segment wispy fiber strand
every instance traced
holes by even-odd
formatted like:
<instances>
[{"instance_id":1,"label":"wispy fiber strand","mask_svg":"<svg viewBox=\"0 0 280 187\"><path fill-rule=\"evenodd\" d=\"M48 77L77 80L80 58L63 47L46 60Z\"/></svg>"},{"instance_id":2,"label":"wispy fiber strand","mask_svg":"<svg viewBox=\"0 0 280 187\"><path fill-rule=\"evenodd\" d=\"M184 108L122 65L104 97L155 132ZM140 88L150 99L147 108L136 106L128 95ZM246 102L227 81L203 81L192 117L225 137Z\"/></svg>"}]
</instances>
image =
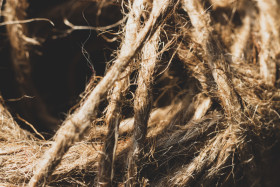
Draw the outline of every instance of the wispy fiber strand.
<instances>
[{"instance_id":1,"label":"wispy fiber strand","mask_svg":"<svg viewBox=\"0 0 280 187\"><path fill-rule=\"evenodd\" d=\"M190 17L191 22L195 29L194 33L194 37L199 44L201 44L207 58L207 62L212 72L212 75L217 85L217 91L219 94L219 98L223 107L226 112L228 116L234 115L234 111L238 111L241 108L236 94L228 78L228 74L229 68L224 56L223 51L222 51L218 41L213 37L212 33L213 29L210 25L211 20L210 19L210 15L203 8L199 1L190 0L183 0L183 7L186 11Z\"/></svg>"},{"instance_id":2,"label":"wispy fiber strand","mask_svg":"<svg viewBox=\"0 0 280 187\"><path fill-rule=\"evenodd\" d=\"M158 29L154 35L144 46L142 50L142 60L137 81L137 88L135 96L134 105L134 121L133 140L133 144L130 155L132 155L128 159L128 163L127 182L126 186L130 186L143 185L140 176L139 178L139 173L141 170L141 159L144 155L145 140L147 133L147 125L151 110L152 106L152 92L153 74L155 70L156 65L159 42L160 29Z\"/></svg>"},{"instance_id":3,"label":"wispy fiber strand","mask_svg":"<svg viewBox=\"0 0 280 187\"><path fill-rule=\"evenodd\" d=\"M72 144L76 141L83 137L84 133L86 132L95 116L96 111L100 102L102 98L112 86L114 83L120 76L136 53L143 45L147 38L155 32L158 27L172 8L170 6L173 1L165 0L163 1L155 1L151 14L143 29L139 33L137 38L133 45L125 50L121 50L114 64L106 75L94 89L87 98L81 106L71 115L67 118L60 129L59 129L55 138L55 141L52 146L44 155L42 159L38 161L38 164L33 176L28 185L31 186L36 186L40 184L44 184L55 168L61 161L62 157Z\"/></svg>"},{"instance_id":4,"label":"wispy fiber strand","mask_svg":"<svg viewBox=\"0 0 280 187\"><path fill-rule=\"evenodd\" d=\"M32 71L32 67L30 62L30 58L31 46L37 45L41 44L37 40L28 36L28 27L23 23L26 18L29 5L28 1L22 0L12 0L6 2L4 12L4 18L10 43L11 51L11 55L12 65L15 73L15 77L18 84L18 90L19 94L24 95L29 95L34 96L35 101L31 102L21 102L21 108L24 108L24 117L34 122L37 120L41 122L44 121L41 125L50 130L54 130L57 125L57 120L51 117L47 110L46 106L35 87L31 75ZM26 109L33 112L28 113ZM15 24L8 24L13 23Z\"/></svg>"},{"instance_id":5,"label":"wispy fiber strand","mask_svg":"<svg viewBox=\"0 0 280 187\"><path fill-rule=\"evenodd\" d=\"M15 12L12 12L15 25L23 25L26 29L25 35L42 37L42 47L23 48L22 50L32 53L42 49L42 53L48 55L50 43L68 44L68 39L75 35L86 36L80 31L76 31L62 40L57 40L57 32L52 30L44 31L47 37L39 33L44 27L36 22L24 24L15 20L36 17L47 17L56 23L55 29L61 29L67 33L63 20L82 26L85 16L97 16L96 26L110 25L115 19L128 21L118 29L114 28L101 33L93 31L92 36L102 39L89 44L90 54L98 56L100 49L99 42L109 44L102 38L111 35L120 42L110 43L113 51L109 60L111 67L107 69L103 80L93 76L81 96L81 100L70 113L53 140L40 140L20 129L8 111L9 106L17 117L17 109L12 108L13 103L32 97L23 95L15 99L7 99L8 108L4 103L4 99L0 98L0 186L9 186L36 186L245 186L277 186L279 182L278 172L280 164L280 118L279 69L273 70L270 66L271 62L279 65L278 39L280 30L277 18L280 1L222 0L187 0L177 1L145 0L123 1L95 0L91 2L79 2L72 0L61 4L55 3L40 13L33 13L34 6L30 3L30 14L18 19ZM64 64L66 70L73 67L72 61ZM124 13L123 18L117 17L111 12ZM37 63L35 58L27 58L31 65ZM11 34L6 33L7 41L12 40ZM96 74L103 74L104 70L97 70ZM75 17L84 11L84 17ZM45 94L59 91L51 89ZM16 51L11 44L10 52ZM3 90L3 97L7 97L7 93ZM13 35L18 38L17 32L13 31ZM77 70L70 69L70 75ZM82 60L79 56L74 62ZM94 24L94 20L90 20L89 24ZM261 58L266 65L262 65ZM59 69L56 63L55 68Z\"/></svg>"},{"instance_id":6,"label":"wispy fiber strand","mask_svg":"<svg viewBox=\"0 0 280 187\"><path fill-rule=\"evenodd\" d=\"M129 86L129 76L132 70L131 63L121 75L121 80L117 81L113 87L112 93L109 96L109 104L107 108L106 117L106 123L108 126L108 130L100 160L98 178L98 186L111 186L114 174L114 163L119 133L119 127L121 119L121 113L122 101L127 90ZM134 1L129 14L125 29L125 34L123 44L121 50L125 50L130 47L135 40L140 29L140 19L144 6L144 2L145 1L141 0Z\"/></svg>"}]
</instances>

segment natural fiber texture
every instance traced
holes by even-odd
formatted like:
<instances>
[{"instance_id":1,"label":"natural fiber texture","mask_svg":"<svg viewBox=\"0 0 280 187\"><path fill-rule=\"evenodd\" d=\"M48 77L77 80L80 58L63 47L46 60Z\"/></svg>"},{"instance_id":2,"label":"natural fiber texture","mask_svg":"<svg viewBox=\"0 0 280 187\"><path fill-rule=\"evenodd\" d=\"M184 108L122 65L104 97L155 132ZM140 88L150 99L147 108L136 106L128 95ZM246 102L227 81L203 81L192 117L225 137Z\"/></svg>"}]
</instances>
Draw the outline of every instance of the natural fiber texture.
<instances>
[{"instance_id":1,"label":"natural fiber texture","mask_svg":"<svg viewBox=\"0 0 280 187\"><path fill-rule=\"evenodd\" d=\"M121 80L116 82L111 94L109 94L110 96L110 102L107 108L106 117L106 121L108 125L108 130L105 141L103 147L103 152L100 157L100 163L98 177L99 175L98 184L100 186L110 186L113 178L114 170L114 166L115 156L117 145L119 134L119 127L121 119L121 107L125 92L128 88L129 82L128 78L128 74L130 71L130 67L128 67L126 71L124 71L123 75L122 73L123 77Z\"/></svg>"},{"instance_id":2,"label":"natural fiber texture","mask_svg":"<svg viewBox=\"0 0 280 187\"><path fill-rule=\"evenodd\" d=\"M0 136L1 141L6 142L14 142L15 140L19 141L28 140L34 139L33 135L27 131L24 130L20 128L18 124L16 123L11 115L4 105L4 102L2 97L0 94L0 119L1 127Z\"/></svg>"},{"instance_id":3,"label":"natural fiber texture","mask_svg":"<svg viewBox=\"0 0 280 187\"><path fill-rule=\"evenodd\" d=\"M79 140L90 126L91 120L95 117L95 113L97 109L99 103L108 90L118 78L140 47L141 47L148 36L149 33L154 33L153 29L157 29L156 24L159 20L158 21L159 16L166 14L167 7L170 1L168 1L161 3L156 3L152 10L151 15L144 28L140 31L137 39L133 45L120 51L120 53L114 64L110 70L97 86L93 90L84 103L66 120L62 126L58 131L53 146L45 154L43 160L39 161L39 164L34 174L34 175L30 181L29 186L35 186L39 183L44 183L48 176L52 173L54 169L59 163L65 153L74 142Z\"/></svg>"},{"instance_id":4,"label":"natural fiber texture","mask_svg":"<svg viewBox=\"0 0 280 187\"><path fill-rule=\"evenodd\" d=\"M277 1L271 1L261 0L259 1L258 2L258 7L260 12L260 16L259 21L260 21L261 37L262 47L270 50L261 50L260 55L260 74L265 82L267 84L274 85L275 81L276 67L276 57L279 53L279 44L280 40L279 31L279 23L280 25L279 19L276 18L279 11L280 10Z\"/></svg>"},{"instance_id":5,"label":"natural fiber texture","mask_svg":"<svg viewBox=\"0 0 280 187\"><path fill-rule=\"evenodd\" d=\"M131 66L133 66L132 64L123 72L121 80L117 81L113 87L112 93L108 95L110 102L107 108L106 119L108 126L108 131L103 148L104 152L101 156L100 161L100 166L98 182L98 186L111 186L112 184L114 169L114 163L117 145L119 133L119 126L121 119L121 107L123 99L124 101L124 96L129 86L129 75L132 70ZM136 39L138 33L140 29L140 17L141 17L144 5L144 1L140 0L134 1L129 14L125 29L125 36L121 50L127 50L132 44Z\"/></svg>"},{"instance_id":6,"label":"natural fiber texture","mask_svg":"<svg viewBox=\"0 0 280 187\"><path fill-rule=\"evenodd\" d=\"M21 96L26 95L33 96L35 101L36 102L23 102L20 107L26 109L32 110L33 113L37 113L37 115L31 115L25 111L23 113L25 118L33 122L37 121L41 121L43 126L48 129L52 130L56 129L58 122L57 120L50 116L44 103L35 87L31 77L32 69L30 58L30 49L32 45L40 45L40 43L35 39L28 36L28 29L25 24L16 23L17 21L21 21L26 19L26 12L29 5L27 1L16 0L12 0L6 2L4 13L5 22L9 23L15 22L15 24L7 24L6 28L10 43L11 47L11 58L16 80L18 84L18 91Z\"/></svg>"},{"instance_id":7,"label":"natural fiber texture","mask_svg":"<svg viewBox=\"0 0 280 187\"><path fill-rule=\"evenodd\" d=\"M192 24L195 29L194 36L196 41L201 45L204 50L210 70L212 71L212 75L218 87L218 91L220 99L224 108L228 114L230 116L241 108L236 95L228 78L228 73L229 68L222 51L219 42L213 38L212 29L210 25L210 15L205 12L201 4L197 1L189 1L185 0L183 3L183 7L188 13L190 17Z\"/></svg>"},{"instance_id":8,"label":"natural fiber texture","mask_svg":"<svg viewBox=\"0 0 280 187\"><path fill-rule=\"evenodd\" d=\"M134 108L134 126L133 141L133 145L128 162L128 168L127 179L128 177L127 186L134 186L141 182L141 181L138 175L139 170L141 170L141 166L138 162L144 154L143 150L145 146L145 140L147 132L147 125L151 110L152 106L152 102L151 85L153 81L153 75L157 60L158 44L159 33L159 29L154 35L144 46L142 52L142 60L137 82L138 86L135 97Z\"/></svg>"},{"instance_id":9,"label":"natural fiber texture","mask_svg":"<svg viewBox=\"0 0 280 187\"><path fill-rule=\"evenodd\" d=\"M249 42L254 25L253 24L254 20L256 16L256 10L254 7L252 2L250 1L241 1L240 6L242 10L245 14L244 18L242 19L243 25L237 30L234 42L232 46L231 47L231 52L234 60L232 61L235 63L239 63L237 62L249 59L249 57L247 53L251 53L249 51L245 51L251 48L247 45L249 45L248 41Z\"/></svg>"},{"instance_id":10,"label":"natural fiber texture","mask_svg":"<svg viewBox=\"0 0 280 187\"><path fill-rule=\"evenodd\" d=\"M38 14L34 9L36 1L29 2L12 0L4 3L5 22L11 22L6 27L7 37L10 45L11 65L22 91L21 95L41 96L32 80L33 62L32 54L36 48L36 35L42 43L42 53L51 49L52 42L59 41L67 47L67 41L81 35L87 39L77 57L71 62L61 62L70 75L79 69L81 55L85 56L91 78L80 96L80 100L71 110L52 140L39 140L40 133L34 127L42 125L30 123L24 117L17 117L30 126L38 133L34 135L21 128L13 118L17 113L17 109L8 104L23 99L6 99L7 95L4 89L0 105L0 144L0 185L7 186L172 186L277 186L279 182L280 131L279 56L280 35L278 14L280 7L280 2L276 0L241 1L207 0L153 0L116 1L98 0L90 2L69 1L58 4L54 2ZM96 54L105 52L100 46L113 50L103 59L108 63L105 69L99 68ZM56 26L52 29L45 29L44 24L27 23L33 16L35 21L51 19ZM114 12L122 13L124 17L112 18ZM28 85L32 85L32 92L27 93ZM38 119L38 114L34 112L34 117ZM51 90L56 94L60 90ZM52 106L49 102L44 106ZM64 75L62 70L58 72Z\"/></svg>"}]
</instances>

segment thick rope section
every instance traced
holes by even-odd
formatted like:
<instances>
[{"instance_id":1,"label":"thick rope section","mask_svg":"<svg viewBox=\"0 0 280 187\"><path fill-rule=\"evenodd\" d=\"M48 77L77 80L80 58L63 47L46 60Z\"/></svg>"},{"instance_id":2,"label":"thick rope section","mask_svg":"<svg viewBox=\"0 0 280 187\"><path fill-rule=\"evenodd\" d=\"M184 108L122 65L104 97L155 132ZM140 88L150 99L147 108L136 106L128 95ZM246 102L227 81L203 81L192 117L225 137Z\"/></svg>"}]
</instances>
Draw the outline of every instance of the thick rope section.
<instances>
[{"instance_id":1,"label":"thick rope section","mask_svg":"<svg viewBox=\"0 0 280 187\"><path fill-rule=\"evenodd\" d=\"M5 22L15 24L7 24L6 26L11 48L11 55L12 65L15 73L15 77L18 84L18 91L21 96L26 95L34 96L35 101L31 102L22 102L20 107L24 109L24 116L29 120L42 122L42 126L49 130L55 130L57 125L58 125L58 121L51 116L48 112L46 106L35 87L31 75L32 71L32 67L30 62L30 58L31 46L37 46L41 44L35 39L29 36L28 29L26 25L21 23L21 21L25 20L27 15L27 10L29 6L28 1L14 0L6 1L4 13Z\"/></svg>"},{"instance_id":2,"label":"thick rope section","mask_svg":"<svg viewBox=\"0 0 280 187\"><path fill-rule=\"evenodd\" d=\"M42 144L32 141L25 151L11 152L19 159L26 158L25 152L27 149L35 156L27 160L29 167L20 162L16 164L9 156L11 150L4 148L0 155L9 162L3 162L2 171L9 169L10 176L4 175L6 181L22 184L30 177L29 186L52 185L73 179L72 184L106 186L120 185L129 186L192 186L201 185L208 186L224 184L238 184L238 176L242 176L246 184L262 184L264 178L256 168L265 162L259 157L271 144L272 140L279 139L279 91L274 85L277 77L275 68L279 57L277 46L279 45L279 22L276 18L279 7L278 1L259 0L256 5L250 1L242 1L239 6L244 8L239 32L230 34L235 37L233 43L223 48L223 37L218 37L216 32L217 20L211 20L212 13L204 8L200 0L182 0L180 4L171 0L135 0L129 6L129 12L123 35L123 39L116 59L104 78L94 87L90 83L81 104L64 122L51 145L47 142ZM4 106L0 104L0 110L4 132L12 131L22 135L9 137L2 135L5 141L14 139L29 139L28 135L19 130ZM130 77L134 76L133 71L138 75L133 99L134 103L134 116L123 120L122 111L131 82ZM99 125L92 127L92 137L78 143L95 120L99 104L107 97L108 103L105 119L106 126ZM258 43L259 63L250 61L249 54ZM229 7L234 1L209 0L216 6ZM163 106L157 106L157 102L153 100L153 95L167 99ZM73 173L91 179L89 183L77 181ZM174 98L157 92L164 92L172 91L177 92ZM165 79L164 86L157 90L158 79ZM33 145L37 149L41 146L46 152L30 149ZM22 169L17 173L11 171L15 166ZM260 24L259 38L254 35ZM37 166L31 179L32 165ZM182 78L183 85L173 80ZM139 64L139 70L132 69ZM93 146L91 140L96 139ZM163 41L170 44L162 45ZM183 8L185 12L176 8ZM237 29L231 25L230 29ZM16 143L27 146L21 142Z\"/></svg>"},{"instance_id":3,"label":"thick rope section","mask_svg":"<svg viewBox=\"0 0 280 187\"><path fill-rule=\"evenodd\" d=\"M217 86L217 94L223 108L227 117L231 123L225 125L226 129L221 132L207 142L200 152L191 162L181 169L177 170L173 176L162 181L160 184L168 183L168 186L186 186L191 185L195 178L201 175L201 173L209 168L213 168L213 173L219 172L220 166L224 165L235 151L236 147L240 142L240 141L236 133L238 133L238 123L241 119L240 113L241 107L236 94L229 78L229 68L225 58L223 52L220 48L220 46L212 34L212 28L210 24L210 15L203 8L199 1L191 0L184 0L182 2L184 10L188 13L192 24L194 28L194 32L193 34L196 42L200 44L205 53L210 70Z\"/></svg>"},{"instance_id":4,"label":"thick rope section","mask_svg":"<svg viewBox=\"0 0 280 187\"><path fill-rule=\"evenodd\" d=\"M259 56L260 70L260 74L266 84L270 85L274 85L275 84L276 76L276 69L277 55L279 55L280 51L280 37L279 32L280 26L280 22L278 18L279 11L280 9L277 1L275 0L271 1L265 0L259 0L257 1L260 14L259 22L260 26L261 42L261 47L262 49Z\"/></svg>"},{"instance_id":5,"label":"thick rope section","mask_svg":"<svg viewBox=\"0 0 280 187\"><path fill-rule=\"evenodd\" d=\"M93 90L88 97L81 106L71 115L67 118L60 129L59 129L55 138L55 141L50 149L46 152L41 160L39 160L37 169L35 170L34 175L30 181L28 185L31 186L36 186L40 184L44 184L55 168L60 162L63 156L72 144L82 138L84 134L90 126L92 120L95 116L96 111L100 102L102 98L113 85L116 80L121 76L121 74L125 69L136 53L143 45L143 44L149 36L153 34L164 19L164 18L168 13L171 8L170 6L173 1L166 0L164 1L155 1L149 18L146 23L144 28L139 32L138 36L135 41L129 46L125 46L124 45L125 49L121 50L114 64L106 75Z\"/></svg>"},{"instance_id":6,"label":"thick rope section","mask_svg":"<svg viewBox=\"0 0 280 187\"><path fill-rule=\"evenodd\" d=\"M159 40L160 29L158 29L154 35L144 46L142 50L142 60L137 82L138 87L136 91L134 103L134 125L133 140L133 144L131 152L131 156L128 159L127 186L133 186L142 184L145 179L141 179L139 176L141 168L141 162L139 162L144 156L145 141L147 133L147 125L151 110L152 106L152 95L151 88L153 80L153 74L156 66Z\"/></svg>"},{"instance_id":7,"label":"thick rope section","mask_svg":"<svg viewBox=\"0 0 280 187\"><path fill-rule=\"evenodd\" d=\"M203 8L199 1L192 1L185 0L181 2L183 3L183 7L189 15L191 22L194 27L194 38L196 39L197 43L201 44L202 47L206 55L207 60L209 67L212 71L212 75L218 87L217 90L221 104L229 117L233 117L231 116L234 115L234 111L239 111L241 107L236 94L229 80L228 75L229 68L220 45L219 46L218 40L215 40L212 33L212 28L210 25L210 15Z\"/></svg>"},{"instance_id":8,"label":"thick rope section","mask_svg":"<svg viewBox=\"0 0 280 187\"><path fill-rule=\"evenodd\" d=\"M242 20L243 24L240 29L236 32L236 34L233 45L231 47L231 51L233 58L233 63L238 63L241 61L249 60L248 54L246 54L250 52L248 51L249 47L249 40L252 39L251 33L253 29L253 24L256 17L256 9L253 5L251 1L242 1L240 6L242 7L242 11L246 14L245 15Z\"/></svg>"},{"instance_id":9,"label":"thick rope section","mask_svg":"<svg viewBox=\"0 0 280 187\"><path fill-rule=\"evenodd\" d=\"M103 152L100 159L100 167L98 175L98 186L111 186L114 174L114 163L115 159L119 133L119 127L121 119L121 112L122 102L129 86L129 76L132 70L131 63L121 75L121 80L117 81L113 87L112 93L109 96L109 104L107 108L106 117L106 122L108 126L108 132L104 143ZM131 46L136 39L138 31L139 32L141 24L140 23L140 18L141 18L144 6L144 0L136 0L133 4L130 11L126 25L125 30L125 38L121 50L126 50L127 47Z\"/></svg>"}]
</instances>

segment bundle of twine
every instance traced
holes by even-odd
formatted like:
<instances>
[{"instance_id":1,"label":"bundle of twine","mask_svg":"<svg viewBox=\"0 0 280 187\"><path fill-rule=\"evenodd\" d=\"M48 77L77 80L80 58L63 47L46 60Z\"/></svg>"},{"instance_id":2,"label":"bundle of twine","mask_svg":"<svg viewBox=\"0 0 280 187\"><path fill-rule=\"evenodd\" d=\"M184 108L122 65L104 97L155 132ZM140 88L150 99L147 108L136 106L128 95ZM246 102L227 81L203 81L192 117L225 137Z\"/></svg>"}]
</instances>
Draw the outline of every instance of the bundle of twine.
<instances>
[{"instance_id":1,"label":"bundle of twine","mask_svg":"<svg viewBox=\"0 0 280 187\"><path fill-rule=\"evenodd\" d=\"M1 142L0 161L0 184L8 186L16 185L39 186L53 185L68 186L190 186L273 186L279 183L277 168L280 164L279 159L279 151L280 100L279 83L280 23L278 16L280 2L276 0L260 0L256 1L246 0L237 1L209 0L136 0L132 1L114 1L116 7L127 10L121 23L121 41L116 56L102 79L97 82L94 74L89 82L78 105L66 118L51 140L41 140L31 133L21 129L7 109L1 96L0 110L1 118L0 138ZM16 79L23 93L38 95L38 104L27 107L39 109L38 113L48 116L45 106L33 84L30 75L32 67L28 53L41 44L30 34L27 17L28 1L10 0L5 3L3 12L4 22L0 24L6 26ZM70 4L77 11L81 11L80 1L57 5L58 10ZM130 117L124 117L123 110L129 102L134 114ZM100 8L113 2L103 0L92 2ZM102 102L107 104L101 118L98 114ZM46 121L55 128L56 120L47 116ZM68 23L74 29L84 29ZM107 28L87 28L101 31ZM103 121L102 125L96 125L96 120ZM43 20L34 18L30 21ZM132 99L127 97L132 94Z\"/></svg>"}]
</instances>

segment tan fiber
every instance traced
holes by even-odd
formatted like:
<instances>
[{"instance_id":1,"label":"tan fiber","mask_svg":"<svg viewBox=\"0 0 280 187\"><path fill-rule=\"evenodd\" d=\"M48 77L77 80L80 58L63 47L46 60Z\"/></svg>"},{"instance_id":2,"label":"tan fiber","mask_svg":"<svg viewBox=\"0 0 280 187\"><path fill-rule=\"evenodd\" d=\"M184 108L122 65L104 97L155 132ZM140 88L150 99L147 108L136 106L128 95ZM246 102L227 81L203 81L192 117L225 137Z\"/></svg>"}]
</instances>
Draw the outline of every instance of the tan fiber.
<instances>
[{"instance_id":1,"label":"tan fiber","mask_svg":"<svg viewBox=\"0 0 280 187\"><path fill-rule=\"evenodd\" d=\"M102 98L118 78L130 61L134 56L137 51L143 44L142 43L147 39L149 33L153 33L150 29L156 29L155 24L157 23L159 16L166 13L167 7L170 3L169 1L165 1L160 3L158 2L154 5L152 10L151 15L146 24L144 28L140 32L134 44L121 51L119 55L114 64L106 75L101 81L94 89L80 108L76 110L73 114L69 116L57 133L54 144L52 146L44 155L43 159L38 162L39 164L35 170L34 175L30 181L29 186L35 186L39 183L44 183L48 176L52 173L54 169L60 161L62 157L69 148L73 143L81 138L88 128L90 126L92 117L94 117L98 105Z\"/></svg>"},{"instance_id":2,"label":"tan fiber","mask_svg":"<svg viewBox=\"0 0 280 187\"><path fill-rule=\"evenodd\" d=\"M39 1L0 0L1 13L0 34L0 93L0 186L9 186L161 186L278 186L280 182L279 174L280 160L280 118L279 21L278 16L280 8L279 0L239 0L208 0L117 0L69 1L65 2ZM59 126L55 121L61 121Z\"/></svg>"},{"instance_id":3,"label":"tan fiber","mask_svg":"<svg viewBox=\"0 0 280 187\"><path fill-rule=\"evenodd\" d=\"M142 50L142 60L137 82L138 86L135 97L134 106L134 120L133 141L133 145L128 162L128 166L127 179L128 177L127 186L133 186L141 184L140 178L137 176L141 166L138 164L139 160L143 155L143 149L145 145L145 140L147 133L147 126L148 120L150 116L150 112L152 107L152 103L151 86L153 82L153 75L157 60L158 45L159 33L160 29L158 29L154 35L144 46Z\"/></svg>"},{"instance_id":4,"label":"tan fiber","mask_svg":"<svg viewBox=\"0 0 280 187\"><path fill-rule=\"evenodd\" d=\"M1 141L9 142L13 142L15 140L19 141L23 140L27 140L32 139L34 138L31 133L20 128L20 127L13 118L9 111L6 108L4 104L4 101L1 95L0 96L0 119L1 129L0 134L1 132L0 138L1 136Z\"/></svg>"},{"instance_id":5,"label":"tan fiber","mask_svg":"<svg viewBox=\"0 0 280 187\"><path fill-rule=\"evenodd\" d=\"M212 31L213 30L210 24L210 16L203 8L199 1L192 1L183 0L183 7L188 13L195 30L194 32L194 36L197 42L202 45L206 56L209 67L212 71L212 75L217 85L217 91L220 95L220 99L224 108L229 115L230 116L240 109L240 105L238 99L228 78L228 73L229 68L222 51L218 42L213 38Z\"/></svg>"},{"instance_id":6,"label":"tan fiber","mask_svg":"<svg viewBox=\"0 0 280 187\"><path fill-rule=\"evenodd\" d=\"M249 41L251 37L252 39L252 34L254 23L253 25L254 20L256 17L256 9L253 5L251 1L240 1L244 4L239 3L242 5L241 7L244 9L241 11L244 11L245 15L242 20L242 26L238 29L236 33L234 42L232 46L231 45L231 50L234 61L234 63L237 63L242 60L249 59L249 57L247 57L244 55L248 53L248 49L250 49L249 44L250 44ZM244 8L242 7L246 7L247 8Z\"/></svg>"},{"instance_id":7,"label":"tan fiber","mask_svg":"<svg viewBox=\"0 0 280 187\"><path fill-rule=\"evenodd\" d=\"M26 26L23 21L26 19L27 11L29 5L28 1L14 0L10 0L5 4L4 15L7 31L8 36L10 39L12 65L15 73L15 77L18 84L18 91L20 96L25 95L34 96L33 102L22 102L20 107L24 109L24 116L28 121L30 120L33 122L44 121L46 122L41 124L46 128L53 130L57 127L58 121L51 116L48 112L44 102L36 89L31 76L32 72L32 68L30 60L31 47L41 45L35 38L29 36L29 32ZM32 116L28 111L32 113L36 113L38 117ZM15 24L8 24L13 23Z\"/></svg>"},{"instance_id":8,"label":"tan fiber","mask_svg":"<svg viewBox=\"0 0 280 187\"><path fill-rule=\"evenodd\" d=\"M265 83L268 84L273 85L275 82L276 67L277 59L277 55L279 55L280 38L279 33L279 26L280 22L277 16L279 12L279 1L273 0L275 1L260 0L258 2L257 0L259 10L260 12L260 19L259 17L260 25L260 33L261 37L262 47L259 57L260 69L260 74L262 77ZM268 49L270 50L263 50L264 48Z\"/></svg>"},{"instance_id":9,"label":"tan fiber","mask_svg":"<svg viewBox=\"0 0 280 187\"><path fill-rule=\"evenodd\" d=\"M131 63L121 75L122 79L116 82L114 86L111 94L109 94L109 98L110 102L107 108L106 117L106 122L108 126L108 131L104 145L103 149L105 153L101 154L98 184L100 186L110 186L112 182L113 178L114 170L114 164L117 145L118 141L119 131L119 127L121 119L121 108L122 102L129 86L129 76L132 70L131 71L133 65ZM136 39L138 33L140 29L140 19L144 6L144 0L136 0L133 4L130 11L126 25L125 36L124 42L121 50L127 50L125 46L130 47L132 44Z\"/></svg>"}]
</instances>

